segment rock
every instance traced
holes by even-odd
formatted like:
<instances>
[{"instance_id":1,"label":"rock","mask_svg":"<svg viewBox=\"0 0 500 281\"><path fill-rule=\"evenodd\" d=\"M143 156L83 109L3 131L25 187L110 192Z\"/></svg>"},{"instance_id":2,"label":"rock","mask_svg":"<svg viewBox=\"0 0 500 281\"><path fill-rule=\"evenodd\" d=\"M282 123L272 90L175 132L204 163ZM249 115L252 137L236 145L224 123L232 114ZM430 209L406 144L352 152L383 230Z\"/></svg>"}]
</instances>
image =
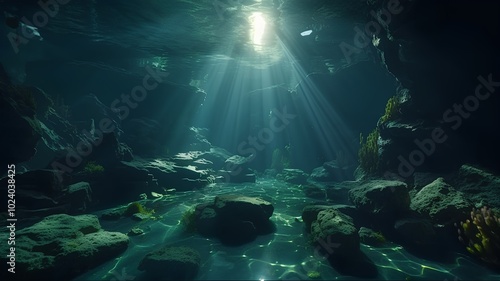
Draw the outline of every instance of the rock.
<instances>
[{"instance_id":1,"label":"rock","mask_svg":"<svg viewBox=\"0 0 500 281\"><path fill-rule=\"evenodd\" d=\"M360 249L358 232L354 225L352 218L333 209L327 209L319 212L315 221L312 222L311 227L311 236L314 244L320 247L321 253L328 256L328 258L353 257L359 255Z\"/></svg>"},{"instance_id":2,"label":"rock","mask_svg":"<svg viewBox=\"0 0 500 281\"><path fill-rule=\"evenodd\" d=\"M198 251L188 247L175 247L165 246L165 247L147 254L141 261L138 267L139 270L144 271L150 279L159 280L193 280L198 273L200 267L201 257Z\"/></svg>"},{"instance_id":3,"label":"rock","mask_svg":"<svg viewBox=\"0 0 500 281\"><path fill-rule=\"evenodd\" d=\"M303 171L299 169L283 169L277 176L277 178L293 184L306 184L307 182L308 174L307 174Z\"/></svg>"},{"instance_id":4,"label":"rock","mask_svg":"<svg viewBox=\"0 0 500 281\"><path fill-rule=\"evenodd\" d=\"M350 200L357 208L366 213L378 215L395 215L409 210L410 199L406 184L399 181L375 180L363 182L358 186L349 191L349 196Z\"/></svg>"},{"instance_id":5,"label":"rock","mask_svg":"<svg viewBox=\"0 0 500 281\"><path fill-rule=\"evenodd\" d=\"M144 230L140 229L140 228L135 227L131 229L127 234L129 236L138 236L144 234Z\"/></svg>"},{"instance_id":6,"label":"rock","mask_svg":"<svg viewBox=\"0 0 500 281\"><path fill-rule=\"evenodd\" d=\"M70 107L70 121L76 125L79 131L86 130L90 130L91 124L93 121L95 130L95 135L97 136L102 133L108 134L113 133L120 137L123 132L121 126L121 121L119 117L119 113L113 110L108 106L100 101L96 95L92 94L88 94L79 97Z\"/></svg>"},{"instance_id":7,"label":"rock","mask_svg":"<svg viewBox=\"0 0 500 281\"><path fill-rule=\"evenodd\" d=\"M302 212L302 219L305 224L306 230L308 232L310 232L310 230L312 222L316 220L319 212L325 210L333 208L332 206L328 205L309 205L304 208Z\"/></svg>"},{"instance_id":8,"label":"rock","mask_svg":"<svg viewBox=\"0 0 500 281\"><path fill-rule=\"evenodd\" d=\"M41 274L47 279L71 279L95 266L103 263L126 250L129 242L128 237L122 233L103 231L96 216L90 215L71 216L63 214L59 214L46 217L41 221L23 229L17 230L16 237L16 278L33 280L39 278ZM2 232L2 239L7 238Z\"/></svg>"},{"instance_id":9,"label":"rock","mask_svg":"<svg viewBox=\"0 0 500 281\"><path fill-rule=\"evenodd\" d=\"M141 178L148 176L151 174L153 178L157 180L158 185L166 187L174 187L179 191L191 190L205 186L208 183L207 178L209 175L207 170L200 170L194 165L179 166L167 159L157 158L152 159L135 159L129 162L122 162L122 168L127 168L125 166L131 167L137 170L136 174L141 174ZM162 192L162 191L153 186L155 192ZM144 174L144 170L148 172ZM138 194L145 192L144 190Z\"/></svg>"},{"instance_id":10,"label":"rock","mask_svg":"<svg viewBox=\"0 0 500 281\"><path fill-rule=\"evenodd\" d=\"M251 170L247 168L244 168L246 169L236 167L235 170L219 170L217 174L218 178L217 182L226 183L238 183L251 182L255 182L256 178L256 177L255 173Z\"/></svg>"},{"instance_id":11,"label":"rock","mask_svg":"<svg viewBox=\"0 0 500 281\"><path fill-rule=\"evenodd\" d=\"M329 182L334 181L336 180L332 174L328 173L328 171L323 167L318 167L312 170L310 177L309 175L309 180L319 182Z\"/></svg>"},{"instance_id":12,"label":"rock","mask_svg":"<svg viewBox=\"0 0 500 281\"><path fill-rule=\"evenodd\" d=\"M358 232L360 239L361 243L368 245L377 247L382 245L385 244L386 240L382 233L378 232L376 232L373 230L369 228L363 227L361 227Z\"/></svg>"},{"instance_id":13,"label":"rock","mask_svg":"<svg viewBox=\"0 0 500 281\"><path fill-rule=\"evenodd\" d=\"M215 169L223 169L225 162L226 164L226 160L232 156L231 153L226 150L222 148L216 147L211 147L209 151L207 151L203 154L203 158L204 158L213 163Z\"/></svg>"},{"instance_id":14,"label":"rock","mask_svg":"<svg viewBox=\"0 0 500 281\"><path fill-rule=\"evenodd\" d=\"M71 212L81 212L87 209L87 207L91 204L92 200L92 190L88 182L79 182L68 186L67 194L64 197L64 202L67 202L70 206Z\"/></svg>"},{"instance_id":15,"label":"rock","mask_svg":"<svg viewBox=\"0 0 500 281\"><path fill-rule=\"evenodd\" d=\"M123 123L123 131L124 129L123 137L124 141L132 148L136 155L143 157L153 157L166 152L162 147L161 123L153 119L145 117L140 117L136 118L131 118Z\"/></svg>"},{"instance_id":16,"label":"rock","mask_svg":"<svg viewBox=\"0 0 500 281\"><path fill-rule=\"evenodd\" d=\"M308 205L303 209L302 214L302 219L305 224L306 230L308 232L310 232L310 227L313 221L316 220L318 213L323 210L329 209L333 209L338 211L354 219L355 223L358 220L359 214L354 206L342 205Z\"/></svg>"},{"instance_id":17,"label":"rock","mask_svg":"<svg viewBox=\"0 0 500 281\"><path fill-rule=\"evenodd\" d=\"M117 220L121 218L124 212L124 209L115 209L113 210L109 210L102 214L101 217L102 220L109 220L107 221Z\"/></svg>"},{"instance_id":18,"label":"rock","mask_svg":"<svg viewBox=\"0 0 500 281\"><path fill-rule=\"evenodd\" d=\"M136 221L142 221L147 220L151 218L151 215L150 214L136 213L134 214L132 214L131 218Z\"/></svg>"},{"instance_id":19,"label":"rock","mask_svg":"<svg viewBox=\"0 0 500 281\"><path fill-rule=\"evenodd\" d=\"M474 204L477 209L483 206L500 209L500 189L498 188L500 185L500 177L488 171L469 165L462 165L455 176L451 181L454 187L465 194Z\"/></svg>"},{"instance_id":20,"label":"rock","mask_svg":"<svg viewBox=\"0 0 500 281\"><path fill-rule=\"evenodd\" d=\"M404 243L414 246L431 246L436 245L437 241L437 234L434 229L432 224L429 220L419 219L402 219L397 221L394 226L395 230L399 235L402 239Z\"/></svg>"},{"instance_id":21,"label":"rock","mask_svg":"<svg viewBox=\"0 0 500 281\"><path fill-rule=\"evenodd\" d=\"M258 230L264 231L261 227L267 226L269 218L272 216L274 209L273 205L269 202L257 197L252 197L230 194L228 195L224 195L216 196L214 200L215 212L223 219L233 220L234 219L252 222Z\"/></svg>"},{"instance_id":22,"label":"rock","mask_svg":"<svg viewBox=\"0 0 500 281\"><path fill-rule=\"evenodd\" d=\"M499 69L499 65L490 65L491 58L498 58L498 43L499 34L481 33L492 25L486 18L494 15L498 7L497 3L486 1L472 7L464 2L453 3L455 13L450 13L446 10L451 2L447 1L433 3L422 1L406 1L403 11L391 20L390 24L383 26L378 35L380 39L376 48L383 54L385 65L404 87L410 90L411 100L408 110L404 111L401 117L407 120L433 120L427 128L441 128L445 130L448 137L445 144L436 143L422 164L416 170L434 172L449 168L453 170L463 164L472 161L490 169L500 171L499 163L494 155L500 155L500 146L499 123L495 120L500 120L499 108L500 100L493 92L495 88L491 87L478 105L482 109L470 111L472 118L453 114L448 116L460 121L450 123L443 114L456 104L463 105L473 96L475 87L481 88L482 82L493 78ZM394 160L400 155L407 157L411 151L416 149L415 142L429 139L433 135L424 133L417 127L418 136L397 140L388 154L395 156ZM461 25L472 20L475 24L463 36L474 36L475 40L469 44L464 44L459 36L453 34L453 26ZM377 1L372 8L379 12L386 5L387 1ZM457 67L452 63L458 60L468 62L468 67ZM456 47L452 54L442 47L452 45ZM394 151L399 148L406 148L406 153L399 154ZM392 161L392 167L397 170L397 161ZM415 30L427 36L417 36ZM390 160L391 157L382 155L384 159ZM432 146L426 141L427 149ZM465 14L475 15L473 19ZM436 29L437 24L444 28ZM438 63L435 58L440 58Z\"/></svg>"},{"instance_id":23,"label":"rock","mask_svg":"<svg viewBox=\"0 0 500 281\"><path fill-rule=\"evenodd\" d=\"M420 121L403 123L402 121L388 121L379 127L380 134L379 149L381 169L397 172L404 178L410 177L415 172L448 173L459 167L460 159L465 156L465 151L459 155L456 151L464 148L463 143L453 135L440 130L449 137L446 140L446 146L436 146L432 153L424 154L421 150L416 150L414 140L424 140L435 134L435 129L440 127L439 123L425 124ZM410 155L417 155L414 153L422 153L424 161L418 165L413 165L409 158Z\"/></svg>"},{"instance_id":24,"label":"rock","mask_svg":"<svg viewBox=\"0 0 500 281\"><path fill-rule=\"evenodd\" d=\"M336 203L337 204L350 204L349 197L349 191L353 188L359 186L359 181L342 181L342 182L330 184L326 186L326 192L327 198L331 201Z\"/></svg>"},{"instance_id":25,"label":"rock","mask_svg":"<svg viewBox=\"0 0 500 281\"><path fill-rule=\"evenodd\" d=\"M324 200L326 199L326 192L323 188L310 184L305 186L304 185L303 189L306 196L310 198Z\"/></svg>"},{"instance_id":26,"label":"rock","mask_svg":"<svg viewBox=\"0 0 500 281\"><path fill-rule=\"evenodd\" d=\"M234 183L255 182L255 174L249 167L249 163L253 160L252 156L247 157L243 157L238 155L233 155L225 160L224 169L218 171L217 175L223 177L218 182Z\"/></svg>"},{"instance_id":27,"label":"rock","mask_svg":"<svg viewBox=\"0 0 500 281\"><path fill-rule=\"evenodd\" d=\"M197 205L195 209L194 223L198 232L203 235L209 237L216 237L223 243L229 245L241 245L254 240L259 235L268 234L274 231L274 226L269 220L274 210L272 204L260 198L232 194L216 196L213 203L206 203Z\"/></svg>"},{"instance_id":28,"label":"rock","mask_svg":"<svg viewBox=\"0 0 500 281\"><path fill-rule=\"evenodd\" d=\"M323 163L323 167L331 177L335 178L337 181L352 180L353 178L353 174L355 167L350 163L348 161L346 157L337 155L339 159L330 161ZM339 154L343 156L343 153Z\"/></svg>"},{"instance_id":29,"label":"rock","mask_svg":"<svg viewBox=\"0 0 500 281\"><path fill-rule=\"evenodd\" d=\"M415 172L413 176L413 190L414 188L417 192L420 190L425 186L431 183L437 179L437 178L442 177L444 178L444 174L431 173Z\"/></svg>"},{"instance_id":30,"label":"rock","mask_svg":"<svg viewBox=\"0 0 500 281\"><path fill-rule=\"evenodd\" d=\"M54 196L59 194L63 189L63 183L59 179L57 171L45 169L36 170L28 171L24 173L16 175L16 189L31 190L39 192L48 196Z\"/></svg>"},{"instance_id":31,"label":"rock","mask_svg":"<svg viewBox=\"0 0 500 281\"><path fill-rule=\"evenodd\" d=\"M462 192L458 191L445 182L443 178L439 178L421 189L413 198L411 204L411 209L429 219L435 224L449 224L466 219L473 207L471 203Z\"/></svg>"},{"instance_id":32,"label":"rock","mask_svg":"<svg viewBox=\"0 0 500 281\"><path fill-rule=\"evenodd\" d=\"M16 212L25 220L38 220L43 217L53 214L62 213L77 213L82 207L84 202L88 203L88 197L72 197L71 193L75 191L64 187L64 184L59 180L57 171L42 169L44 170L35 170L17 174L15 178L16 182ZM0 180L0 191L7 193L7 183L8 177L5 177Z\"/></svg>"}]
</instances>

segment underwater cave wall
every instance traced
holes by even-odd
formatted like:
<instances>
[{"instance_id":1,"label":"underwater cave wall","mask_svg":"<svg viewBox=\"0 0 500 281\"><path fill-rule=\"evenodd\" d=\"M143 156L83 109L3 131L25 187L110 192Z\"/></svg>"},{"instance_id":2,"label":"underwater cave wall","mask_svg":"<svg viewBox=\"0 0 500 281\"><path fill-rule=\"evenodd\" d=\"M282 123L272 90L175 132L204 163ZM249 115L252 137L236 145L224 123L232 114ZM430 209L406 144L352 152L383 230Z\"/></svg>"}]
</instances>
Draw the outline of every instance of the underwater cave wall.
<instances>
[{"instance_id":1,"label":"underwater cave wall","mask_svg":"<svg viewBox=\"0 0 500 281\"><path fill-rule=\"evenodd\" d=\"M406 93L407 97L401 105L399 118L390 122L379 123L380 137L380 155L382 170L396 172L404 176L410 175L416 171L441 172L455 169L465 162L474 163L493 170L500 171L499 161L492 155L500 155L500 129L500 100L498 96L500 85L500 57L498 53L500 42L500 19L497 15L500 11L500 1L434 1L420 0L406 1L388 0L386 1L373 1L367 25L375 23L383 28L373 34L372 41L388 71L395 76L401 85L398 94ZM397 14L388 13L389 7L398 4L400 8Z\"/></svg>"}]
</instances>

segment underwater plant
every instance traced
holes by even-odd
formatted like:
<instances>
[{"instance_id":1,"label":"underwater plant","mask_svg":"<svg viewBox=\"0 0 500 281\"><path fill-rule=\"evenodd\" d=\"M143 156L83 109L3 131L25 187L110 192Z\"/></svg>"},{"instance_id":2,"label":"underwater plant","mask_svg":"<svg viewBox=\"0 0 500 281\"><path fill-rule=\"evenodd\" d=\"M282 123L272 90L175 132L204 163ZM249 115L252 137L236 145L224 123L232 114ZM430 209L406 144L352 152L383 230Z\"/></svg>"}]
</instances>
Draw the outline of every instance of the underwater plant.
<instances>
[{"instance_id":1,"label":"underwater plant","mask_svg":"<svg viewBox=\"0 0 500 281\"><path fill-rule=\"evenodd\" d=\"M377 173L379 165L378 146L378 142L379 132L377 128L376 128L367 136L366 141L360 132L360 148L358 152L358 158L360 166L364 171L370 174L374 174Z\"/></svg>"},{"instance_id":2,"label":"underwater plant","mask_svg":"<svg viewBox=\"0 0 500 281\"><path fill-rule=\"evenodd\" d=\"M319 279L321 278L321 274L317 271L311 271L307 272L307 277L311 279Z\"/></svg>"},{"instance_id":3,"label":"underwater plant","mask_svg":"<svg viewBox=\"0 0 500 281\"><path fill-rule=\"evenodd\" d=\"M485 206L480 209L473 209L470 214L470 219L455 225L458 228L459 240L466 245L467 251L479 258L484 262L495 267L500 268L500 219L491 210Z\"/></svg>"},{"instance_id":4,"label":"underwater plant","mask_svg":"<svg viewBox=\"0 0 500 281\"><path fill-rule=\"evenodd\" d=\"M96 173L100 173L104 172L104 168L103 166L98 164L94 161L88 161L83 169L84 172L92 174Z\"/></svg>"},{"instance_id":5,"label":"underwater plant","mask_svg":"<svg viewBox=\"0 0 500 281\"><path fill-rule=\"evenodd\" d=\"M384 115L380 118L380 123L384 123L390 120L394 120L399 115L400 105L400 101L398 97L394 96L390 98L387 102Z\"/></svg>"},{"instance_id":6,"label":"underwater plant","mask_svg":"<svg viewBox=\"0 0 500 281\"><path fill-rule=\"evenodd\" d=\"M123 214L125 216L131 216L137 213L145 215L150 215L154 214L154 210L149 210L144 207L141 203L137 202L133 202L128 205Z\"/></svg>"}]
</instances>

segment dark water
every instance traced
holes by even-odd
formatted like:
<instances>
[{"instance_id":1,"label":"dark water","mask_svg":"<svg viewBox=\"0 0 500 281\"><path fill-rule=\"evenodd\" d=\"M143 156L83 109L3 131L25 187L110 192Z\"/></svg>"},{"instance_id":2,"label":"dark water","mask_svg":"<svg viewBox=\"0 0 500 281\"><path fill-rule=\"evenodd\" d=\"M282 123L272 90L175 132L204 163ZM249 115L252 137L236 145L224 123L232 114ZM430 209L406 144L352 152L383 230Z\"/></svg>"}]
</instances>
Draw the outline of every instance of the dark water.
<instances>
[{"instance_id":1,"label":"dark water","mask_svg":"<svg viewBox=\"0 0 500 281\"><path fill-rule=\"evenodd\" d=\"M109 105L124 92L129 92L148 72L148 68L164 75L166 84L182 87L194 87L206 93L203 103L187 113L182 112L183 104L173 102L146 108L141 104L135 112L144 111L161 117L164 111L176 111L175 116L157 120L167 128L164 133L170 141L181 143L180 129L192 126L209 128L208 138L214 145L222 147L233 153L250 153L248 143L270 126L273 116L286 114L290 116L286 129L261 138L260 149L253 150L258 156L251 166L260 172L269 167L274 149L289 146L294 167L309 171L343 152L349 163L356 163L360 132L365 135L375 126L388 98L394 94L398 82L385 69L369 46L347 60L338 45L355 37L354 29L361 21L357 4L339 2L341 14L321 9L318 0L307 6L303 1L256 0L238 1L189 0L165 1L72 0L60 5L38 30L43 40L37 36L14 48L6 36L0 42L0 59L13 81L22 84L36 85L52 95L62 97L69 104L77 103L82 96L93 92L104 104ZM308 280L307 272L318 271L323 280L355 280L336 271L325 261L315 256L308 243L302 224L296 221L305 206L318 201L305 197L301 188L274 179L262 177L254 184L210 185L204 189L167 196L153 202L161 219L138 223L132 220L101 222L104 230L126 232L135 225L147 230L145 235L133 237L127 251L122 255L80 276L75 280L139 280L142 276L136 265L143 256L161 244L189 245L201 253L203 261L197 280ZM214 240L184 233L180 220L184 212L192 206L228 192L267 198L274 205L275 211L271 219L277 226L276 232L239 247L227 247ZM447 260L435 261L415 256L399 245L389 242L381 247L361 246L362 251L377 265L377 280L500 280L500 275L491 272L463 253L453 253ZM0 8L5 12L37 22L35 14L41 10L33 1L0 1ZM18 32L2 23L0 35ZM300 34L311 30L309 36Z\"/></svg>"}]
</instances>

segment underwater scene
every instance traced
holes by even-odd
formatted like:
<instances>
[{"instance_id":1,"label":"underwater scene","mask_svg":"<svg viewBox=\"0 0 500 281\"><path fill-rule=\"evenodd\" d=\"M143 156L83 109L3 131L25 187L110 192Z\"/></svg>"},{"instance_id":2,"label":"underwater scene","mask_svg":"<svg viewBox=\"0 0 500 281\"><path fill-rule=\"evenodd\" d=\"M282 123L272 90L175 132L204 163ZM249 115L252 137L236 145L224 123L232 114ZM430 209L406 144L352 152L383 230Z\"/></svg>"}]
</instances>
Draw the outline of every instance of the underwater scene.
<instances>
[{"instance_id":1,"label":"underwater scene","mask_svg":"<svg viewBox=\"0 0 500 281\"><path fill-rule=\"evenodd\" d=\"M459 0L0 0L0 197L0 242L1 280L440 280L500 280L500 1Z\"/></svg>"}]
</instances>

